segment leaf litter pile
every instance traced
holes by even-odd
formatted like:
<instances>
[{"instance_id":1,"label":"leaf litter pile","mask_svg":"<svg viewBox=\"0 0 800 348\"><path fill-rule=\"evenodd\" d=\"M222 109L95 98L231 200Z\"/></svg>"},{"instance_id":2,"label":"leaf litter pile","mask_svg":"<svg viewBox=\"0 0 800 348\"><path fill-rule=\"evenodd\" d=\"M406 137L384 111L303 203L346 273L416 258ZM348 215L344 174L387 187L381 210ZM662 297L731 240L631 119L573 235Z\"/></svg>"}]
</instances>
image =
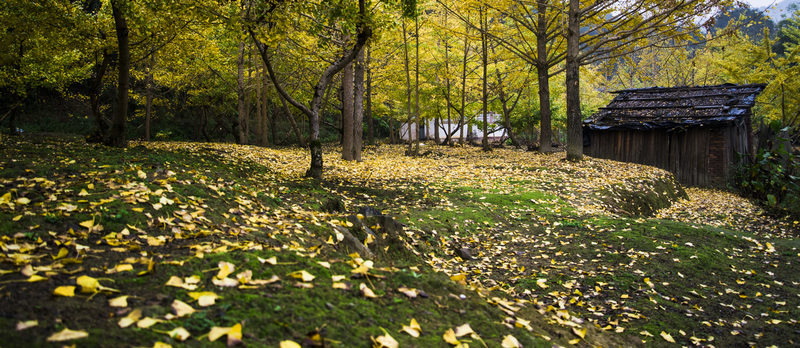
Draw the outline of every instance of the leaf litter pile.
<instances>
[{"instance_id":1,"label":"leaf litter pile","mask_svg":"<svg viewBox=\"0 0 800 348\"><path fill-rule=\"evenodd\" d=\"M308 346L517 346L674 344L706 346L799 344L800 258L797 221L771 217L746 200L722 191L674 187L668 174L650 167L591 159L575 164L560 160L563 154L543 155L505 149L485 153L473 148L423 147L424 156L406 157L401 146L368 147L360 164L340 161L335 148L325 149L325 180L317 183L301 177L309 162L305 149L272 149L222 144L168 143L137 144L126 150L92 146L71 138L24 137L4 139L0 160L0 338L8 344L59 342L96 346L115 338L139 346L199 345ZM385 222L376 223L370 211L381 211L402 223L396 243L387 242ZM653 206L652 199L668 202L665 206ZM353 250L352 237L365 249Z\"/></svg>"}]
</instances>

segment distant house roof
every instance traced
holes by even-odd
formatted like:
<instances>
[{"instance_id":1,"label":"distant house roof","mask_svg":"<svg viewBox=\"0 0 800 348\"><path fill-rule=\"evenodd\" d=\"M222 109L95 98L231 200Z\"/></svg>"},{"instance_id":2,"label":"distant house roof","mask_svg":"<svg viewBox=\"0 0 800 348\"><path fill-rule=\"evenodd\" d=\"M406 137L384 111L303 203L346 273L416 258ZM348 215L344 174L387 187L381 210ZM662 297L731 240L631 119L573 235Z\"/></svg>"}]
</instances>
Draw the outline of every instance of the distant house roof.
<instances>
[{"instance_id":1,"label":"distant house roof","mask_svg":"<svg viewBox=\"0 0 800 348\"><path fill-rule=\"evenodd\" d=\"M725 85L710 86L631 89L613 92L617 95L610 103L584 122L586 127L596 130L621 129L648 129L671 128L695 125L710 125L731 122L748 114L755 103L756 98L766 86L765 84L752 84L746 85L724 84Z\"/></svg>"}]
</instances>

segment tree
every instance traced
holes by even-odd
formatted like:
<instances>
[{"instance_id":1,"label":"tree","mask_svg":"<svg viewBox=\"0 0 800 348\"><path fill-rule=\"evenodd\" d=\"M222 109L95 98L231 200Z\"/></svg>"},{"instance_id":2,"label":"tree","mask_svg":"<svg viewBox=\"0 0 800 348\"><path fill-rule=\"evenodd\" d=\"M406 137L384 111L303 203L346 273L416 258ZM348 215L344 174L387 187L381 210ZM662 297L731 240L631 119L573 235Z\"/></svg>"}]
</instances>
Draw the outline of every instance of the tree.
<instances>
[{"instance_id":1,"label":"tree","mask_svg":"<svg viewBox=\"0 0 800 348\"><path fill-rule=\"evenodd\" d=\"M253 41L258 48L262 59L269 73L271 81L278 92L283 98L306 115L309 119L310 131L310 143L311 163L306 175L316 179L322 179L323 168L322 147L319 137L320 111L323 106L323 98L326 90L334 75L343 69L354 60L373 33L367 18L367 10L365 0L358 0L358 14L356 18L357 35L354 45L344 55L327 65L320 75L313 89L313 95L308 106L302 104L288 93L279 82L273 67L271 47L262 41L263 35L256 34L256 30L287 30L282 25L289 25L280 22L279 11L308 10L304 6L315 6L315 4L295 4L273 3L261 13L259 17L248 17L248 31Z\"/></svg>"},{"instance_id":2,"label":"tree","mask_svg":"<svg viewBox=\"0 0 800 348\"><path fill-rule=\"evenodd\" d=\"M127 147L126 128L128 105L130 66L129 32L125 12L128 8L128 4L126 0L112 0L111 3L118 45L118 80L117 91L118 89L117 103L108 136L105 141L106 145L117 147Z\"/></svg>"}]
</instances>

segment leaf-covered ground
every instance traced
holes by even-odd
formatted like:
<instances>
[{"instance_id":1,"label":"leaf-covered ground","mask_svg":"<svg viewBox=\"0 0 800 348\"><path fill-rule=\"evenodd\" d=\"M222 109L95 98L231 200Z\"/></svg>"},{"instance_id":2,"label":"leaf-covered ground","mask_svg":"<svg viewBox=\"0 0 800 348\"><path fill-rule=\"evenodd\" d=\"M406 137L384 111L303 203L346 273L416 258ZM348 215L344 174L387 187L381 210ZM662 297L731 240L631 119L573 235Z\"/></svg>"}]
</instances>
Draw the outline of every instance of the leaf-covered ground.
<instances>
[{"instance_id":1,"label":"leaf-covered ground","mask_svg":"<svg viewBox=\"0 0 800 348\"><path fill-rule=\"evenodd\" d=\"M301 345L350 346L453 346L459 343L473 346L630 345L645 344L790 346L799 344L800 258L797 221L771 218L750 202L724 191L674 188L666 173L649 167L591 159L577 164L562 161L563 154L541 155L507 149L484 153L474 148L423 147L424 157L406 157L401 146L368 147L362 163L341 162L334 147L327 148L325 181L315 182L301 177L309 160L303 149L270 149L222 144L172 143L135 144L125 151L87 144L76 138L27 136L3 139L0 156L0 337L3 346L59 344L100 345L113 339L137 346L246 344L253 346ZM403 246L391 245L372 261L345 249L338 229L352 228L354 216L361 207L379 209L404 223ZM653 211L658 218L635 217Z\"/></svg>"}]
</instances>

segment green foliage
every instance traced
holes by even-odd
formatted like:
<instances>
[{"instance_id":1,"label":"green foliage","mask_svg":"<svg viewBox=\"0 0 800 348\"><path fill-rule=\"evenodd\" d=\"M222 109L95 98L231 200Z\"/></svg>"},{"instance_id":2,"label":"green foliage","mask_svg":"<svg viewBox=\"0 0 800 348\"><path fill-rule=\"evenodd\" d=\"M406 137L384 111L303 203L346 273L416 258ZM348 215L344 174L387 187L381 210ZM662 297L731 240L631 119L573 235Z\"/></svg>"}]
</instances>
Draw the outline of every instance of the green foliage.
<instances>
[{"instance_id":1,"label":"green foliage","mask_svg":"<svg viewBox=\"0 0 800 348\"><path fill-rule=\"evenodd\" d=\"M743 193L759 200L770 209L777 212L784 212L796 216L800 216L800 155L794 153L785 145L789 144L789 140L778 136L777 140L778 144L771 149L760 149L753 162L744 164L738 170L736 183ZM784 131L789 131L785 127Z\"/></svg>"}]
</instances>

